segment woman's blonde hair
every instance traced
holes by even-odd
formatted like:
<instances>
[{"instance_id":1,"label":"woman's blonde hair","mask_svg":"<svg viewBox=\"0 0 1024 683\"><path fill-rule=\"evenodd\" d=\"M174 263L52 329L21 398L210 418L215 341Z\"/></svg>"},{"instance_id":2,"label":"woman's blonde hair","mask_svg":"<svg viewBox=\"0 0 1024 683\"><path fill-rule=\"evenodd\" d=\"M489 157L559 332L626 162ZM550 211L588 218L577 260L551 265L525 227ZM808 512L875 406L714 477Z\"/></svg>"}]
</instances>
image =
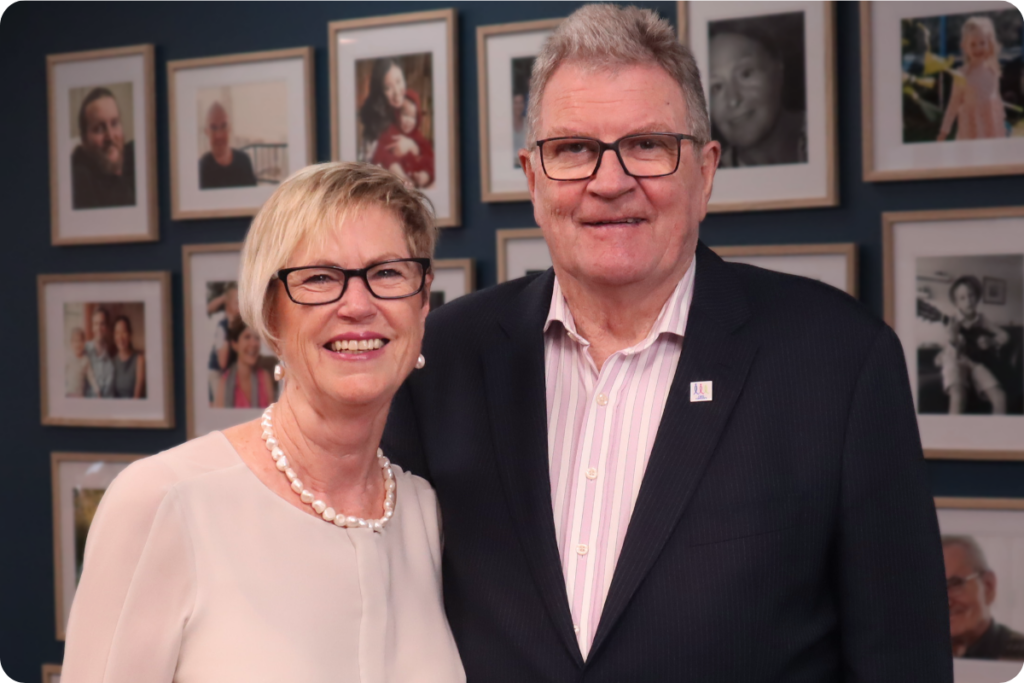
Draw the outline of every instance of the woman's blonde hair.
<instances>
[{"instance_id":1,"label":"woman's blonde hair","mask_svg":"<svg viewBox=\"0 0 1024 683\"><path fill-rule=\"evenodd\" d=\"M284 181L263 206L253 220L241 252L241 265L238 283L239 310L243 320L276 349L278 341L270 329L270 309L273 299L271 285L274 277L300 245L310 245L314 250L325 244L331 231L355 212L374 206L394 212L401 222L412 257L432 257L438 235L431 209L426 199L420 192L406 187L398 177L385 169L365 163L332 162L305 167Z\"/></svg>"},{"instance_id":2,"label":"woman's blonde hair","mask_svg":"<svg viewBox=\"0 0 1024 683\"><path fill-rule=\"evenodd\" d=\"M1002 49L997 37L994 25L990 17L982 16L971 16L964 23L961 30L961 51L965 65L971 63L966 46L969 34L976 32L988 36L992 47L991 53L982 63L998 76L1002 75L998 59L998 55Z\"/></svg>"}]
</instances>

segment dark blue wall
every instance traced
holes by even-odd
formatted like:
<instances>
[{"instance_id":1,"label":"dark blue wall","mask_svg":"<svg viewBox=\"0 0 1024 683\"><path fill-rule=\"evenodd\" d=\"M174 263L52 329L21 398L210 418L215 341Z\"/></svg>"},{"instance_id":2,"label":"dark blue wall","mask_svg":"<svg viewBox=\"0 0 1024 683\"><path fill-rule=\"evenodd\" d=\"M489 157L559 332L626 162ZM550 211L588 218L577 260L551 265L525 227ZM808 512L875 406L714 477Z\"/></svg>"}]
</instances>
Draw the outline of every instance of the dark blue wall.
<instances>
[{"instance_id":1,"label":"dark blue wall","mask_svg":"<svg viewBox=\"0 0 1024 683\"><path fill-rule=\"evenodd\" d=\"M153 453L184 441L184 352L182 331L181 246L188 243L240 241L248 227L245 219L171 222L169 205L168 134L165 63L169 60L310 45L315 47L318 159L329 159L329 126L327 24L331 20L447 7L452 3L116 3L22 3L10 7L0 21L0 257L0 372L8 389L0 393L0 657L5 672L18 681L38 681L41 662L61 662L64 645L55 640L49 452L54 451ZM45 54L138 44L156 44L160 220L160 242L139 245L50 247ZM170 270L173 275L176 430L125 430L40 427L36 274L122 270ZM881 211L997 206L1024 203L1024 181L1019 177L870 184L861 181L858 14L856 3L838 3L839 144L841 207L830 209L713 215L701 230L708 244L855 242L861 246L861 298L872 311L881 314ZM475 31L479 25L565 16L580 4L573 2L515 3L457 3L458 29L463 227L444 230L438 257L473 257L478 263L479 287L496 281L494 229L534 225L529 203L482 205L480 195ZM1024 496L1024 463L930 462L936 495ZM638 2L672 20L676 18L674 2Z\"/></svg>"}]
</instances>

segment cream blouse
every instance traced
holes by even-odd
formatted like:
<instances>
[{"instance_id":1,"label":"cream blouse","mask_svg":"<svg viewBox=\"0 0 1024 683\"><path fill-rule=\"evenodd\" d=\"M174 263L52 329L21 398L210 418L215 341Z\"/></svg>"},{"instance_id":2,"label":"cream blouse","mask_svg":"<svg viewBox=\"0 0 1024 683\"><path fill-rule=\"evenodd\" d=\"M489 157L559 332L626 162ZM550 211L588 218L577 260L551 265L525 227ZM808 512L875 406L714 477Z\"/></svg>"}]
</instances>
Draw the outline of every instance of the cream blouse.
<instances>
[{"instance_id":1,"label":"cream blouse","mask_svg":"<svg viewBox=\"0 0 1024 683\"><path fill-rule=\"evenodd\" d=\"M448 683L466 680L444 610L441 597L439 519L435 493L424 480L396 467L396 511L383 532L340 528L300 511L266 487L245 464L224 435L218 431L135 463L120 474L106 492L89 531L82 577L71 610L62 675L63 683L160 683L357 682Z\"/></svg>"}]
</instances>

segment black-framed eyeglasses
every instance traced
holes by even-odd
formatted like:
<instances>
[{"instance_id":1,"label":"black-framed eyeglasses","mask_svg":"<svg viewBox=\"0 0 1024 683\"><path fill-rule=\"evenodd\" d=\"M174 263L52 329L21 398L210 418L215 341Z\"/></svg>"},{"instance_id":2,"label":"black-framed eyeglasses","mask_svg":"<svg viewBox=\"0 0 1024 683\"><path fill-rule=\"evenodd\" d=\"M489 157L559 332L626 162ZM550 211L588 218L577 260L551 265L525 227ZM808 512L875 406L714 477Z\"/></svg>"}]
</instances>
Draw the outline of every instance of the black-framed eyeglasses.
<instances>
[{"instance_id":1,"label":"black-framed eyeglasses","mask_svg":"<svg viewBox=\"0 0 1024 683\"><path fill-rule=\"evenodd\" d=\"M427 274L430 270L430 258L411 258L391 260L373 264L361 269L344 269L333 266L308 266L280 269L275 276L282 282L289 297L294 303L302 305L324 305L339 301L343 296L352 277L362 279L371 295L380 299L399 299L413 296L423 291Z\"/></svg>"},{"instance_id":2,"label":"black-framed eyeglasses","mask_svg":"<svg viewBox=\"0 0 1024 683\"><path fill-rule=\"evenodd\" d=\"M644 133L625 136L611 143L584 137L555 137L537 141L542 167L548 178L558 181L584 180L593 177L599 169L605 152L612 149L615 153L626 175L639 178L661 177L673 174L678 168L682 140L699 141L695 136L675 133Z\"/></svg>"}]
</instances>

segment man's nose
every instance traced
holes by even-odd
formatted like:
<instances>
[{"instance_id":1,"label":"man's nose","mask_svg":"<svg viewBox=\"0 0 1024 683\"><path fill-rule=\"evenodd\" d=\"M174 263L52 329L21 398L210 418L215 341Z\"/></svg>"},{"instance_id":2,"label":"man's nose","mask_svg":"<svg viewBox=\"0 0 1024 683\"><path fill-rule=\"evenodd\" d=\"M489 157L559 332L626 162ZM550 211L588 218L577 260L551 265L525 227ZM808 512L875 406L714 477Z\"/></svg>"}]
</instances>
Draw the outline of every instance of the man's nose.
<instances>
[{"instance_id":1,"label":"man's nose","mask_svg":"<svg viewBox=\"0 0 1024 683\"><path fill-rule=\"evenodd\" d=\"M598 170L588 185L589 190L598 194L616 196L629 190L636 181L632 176L628 175L618 156L614 150L609 149L604 151Z\"/></svg>"}]
</instances>

